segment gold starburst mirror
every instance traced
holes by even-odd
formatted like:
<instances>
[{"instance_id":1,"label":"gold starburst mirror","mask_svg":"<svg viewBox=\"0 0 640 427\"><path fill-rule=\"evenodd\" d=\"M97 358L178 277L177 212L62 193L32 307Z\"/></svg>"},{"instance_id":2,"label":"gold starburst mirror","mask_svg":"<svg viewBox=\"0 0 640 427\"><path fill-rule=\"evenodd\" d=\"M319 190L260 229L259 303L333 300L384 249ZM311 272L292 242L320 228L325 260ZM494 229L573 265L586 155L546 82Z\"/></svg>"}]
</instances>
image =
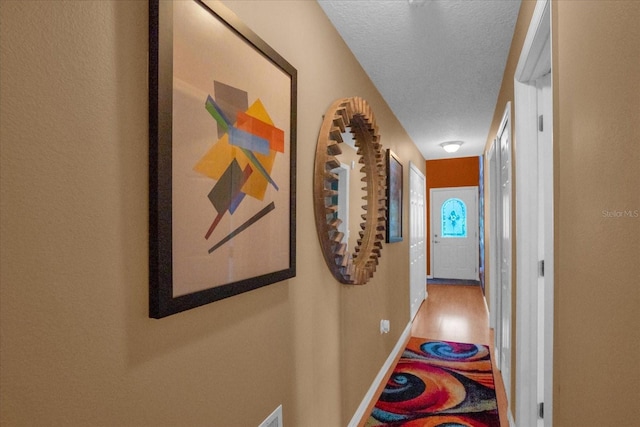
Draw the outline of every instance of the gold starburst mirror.
<instances>
[{"instance_id":1,"label":"gold starburst mirror","mask_svg":"<svg viewBox=\"0 0 640 427\"><path fill-rule=\"evenodd\" d=\"M315 159L314 182L314 204L317 232L325 260L334 277L343 284L365 285L375 272L381 252L385 231L386 200L384 156L381 149L380 137L373 113L365 100L358 97L337 99L326 112L318 138ZM348 206L350 200L363 200L363 206ZM350 232L349 225L359 224L358 234ZM354 195L354 191L361 193L361 197Z\"/></svg>"}]
</instances>

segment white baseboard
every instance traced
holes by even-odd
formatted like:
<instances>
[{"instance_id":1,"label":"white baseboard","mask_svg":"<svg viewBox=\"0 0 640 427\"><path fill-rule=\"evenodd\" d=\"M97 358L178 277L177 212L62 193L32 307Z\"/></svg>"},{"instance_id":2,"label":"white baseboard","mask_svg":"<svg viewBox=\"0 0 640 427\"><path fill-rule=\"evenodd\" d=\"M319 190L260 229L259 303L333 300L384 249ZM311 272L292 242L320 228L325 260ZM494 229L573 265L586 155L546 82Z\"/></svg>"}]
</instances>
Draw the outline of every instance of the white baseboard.
<instances>
[{"instance_id":1,"label":"white baseboard","mask_svg":"<svg viewBox=\"0 0 640 427\"><path fill-rule=\"evenodd\" d=\"M397 343L378 373L348 425L348 427L356 427L366 414L365 413L374 397L379 386L388 372L390 371L397 356L404 350L405 344L409 337L411 332L412 321L410 321L399 338Z\"/></svg>"}]
</instances>

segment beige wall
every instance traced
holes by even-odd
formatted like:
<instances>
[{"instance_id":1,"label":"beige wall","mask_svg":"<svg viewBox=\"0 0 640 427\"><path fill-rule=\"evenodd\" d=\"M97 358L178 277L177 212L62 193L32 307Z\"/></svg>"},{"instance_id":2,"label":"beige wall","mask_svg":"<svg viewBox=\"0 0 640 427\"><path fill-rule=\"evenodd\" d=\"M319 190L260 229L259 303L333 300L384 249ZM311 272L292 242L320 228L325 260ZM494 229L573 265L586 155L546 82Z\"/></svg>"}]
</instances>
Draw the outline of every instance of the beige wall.
<instances>
[{"instance_id":1,"label":"beige wall","mask_svg":"<svg viewBox=\"0 0 640 427\"><path fill-rule=\"evenodd\" d=\"M4 2L0 2L1 210L1 342L0 425L26 425L185 425L256 426L282 402L286 426L335 426L347 424L408 321L408 240L384 247L380 266L373 280L363 288L342 286L332 278L321 255L313 220L312 178L315 144L324 111L337 97L360 95L370 103L378 120L383 144L396 152L405 165L405 192L410 160L424 172L424 160L314 1L226 2L242 20L298 69L298 112L297 277L292 279L163 319L147 318L148 237L147 3L118 1L85 2ZM379 320L391 319L391 334L379 335Z\"/></svg>"},{"instance_id":2,"label":"beige wall","mask_svg":"<svg viewBox=\"0 0 640 427\"><path fill-rule=\"evenodd\" d=\"M580 2L559 1L553 7L554 99L556 266L555 284L554 426L580 426L629 425L640 419L640 269L640 219L636 215L617 217L616 211L640 212L640 1Z\"/></svg>"},{"instance_id":3,"label":"beige wall","mask_svg":"<svg viewBox=\"0 0 640 427\"><path fill-rule=\"evenodd\" d=\"M640 362L640 322L637 317L640 306L640 219L635 213L640 211L640 79L640 56L637 51L640 40L640 3L633 1L553 1L552 20L553 79L554 89L555 307L553 425L558 427L628 425L639 418ZM523 1L487 146L493 140L507 101L513 101L513 77L535 2Z\"/></svg>"}]
</instances>

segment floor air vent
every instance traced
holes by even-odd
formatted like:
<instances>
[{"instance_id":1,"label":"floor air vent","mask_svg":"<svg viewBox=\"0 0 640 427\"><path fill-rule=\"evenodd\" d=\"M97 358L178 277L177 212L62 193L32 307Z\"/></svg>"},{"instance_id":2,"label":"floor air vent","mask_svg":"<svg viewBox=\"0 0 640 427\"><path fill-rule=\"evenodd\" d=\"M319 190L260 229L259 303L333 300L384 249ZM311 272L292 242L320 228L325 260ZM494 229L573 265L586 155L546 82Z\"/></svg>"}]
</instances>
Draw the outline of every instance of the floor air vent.
<instances>
[{"instance_id":1,"label":"floor air vent","mask_svg":"<svg viewBox=\"0 0 640 427\"><path fill-rule=\"evenodd\" d=\"M282 405L281 405L272 413L261 423L259 427L283 427L282 414Z\"/></svg>"}]
</instances>

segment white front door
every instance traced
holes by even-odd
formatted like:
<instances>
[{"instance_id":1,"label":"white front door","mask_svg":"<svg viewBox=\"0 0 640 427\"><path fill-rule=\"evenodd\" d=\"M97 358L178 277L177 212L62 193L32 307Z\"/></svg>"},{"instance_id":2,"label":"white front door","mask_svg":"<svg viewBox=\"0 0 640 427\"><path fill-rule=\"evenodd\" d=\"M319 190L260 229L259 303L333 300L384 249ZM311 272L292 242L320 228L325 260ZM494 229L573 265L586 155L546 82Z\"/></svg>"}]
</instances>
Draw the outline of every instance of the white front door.
<instances>
[{"instance_id":1,"label":"white front door","mask_svg":"<svg viewBox=\"0 0 640 427\"><path fill-rule=\"evenodd\" d=\"M441 188L431 189L432 272L434 278L478 280L479 249L478 230L478 187L455 187L453 188Z\"/></svg>"},{"instance_id":2,"label":"white front door","mask_svg":"<svg viewBox=\"0 0 640 427\"><path fill-rule=\"evenodd\" d=\"M409 174L409 190L410 194L409 227L410 231L409 235L410 245L410 315L412 320L415 317L421 304L427 296L426 285L426 230L425 207L426 189L425 178L421 171L412 163L410 163Z\"/></svg>"}]
</instances>

